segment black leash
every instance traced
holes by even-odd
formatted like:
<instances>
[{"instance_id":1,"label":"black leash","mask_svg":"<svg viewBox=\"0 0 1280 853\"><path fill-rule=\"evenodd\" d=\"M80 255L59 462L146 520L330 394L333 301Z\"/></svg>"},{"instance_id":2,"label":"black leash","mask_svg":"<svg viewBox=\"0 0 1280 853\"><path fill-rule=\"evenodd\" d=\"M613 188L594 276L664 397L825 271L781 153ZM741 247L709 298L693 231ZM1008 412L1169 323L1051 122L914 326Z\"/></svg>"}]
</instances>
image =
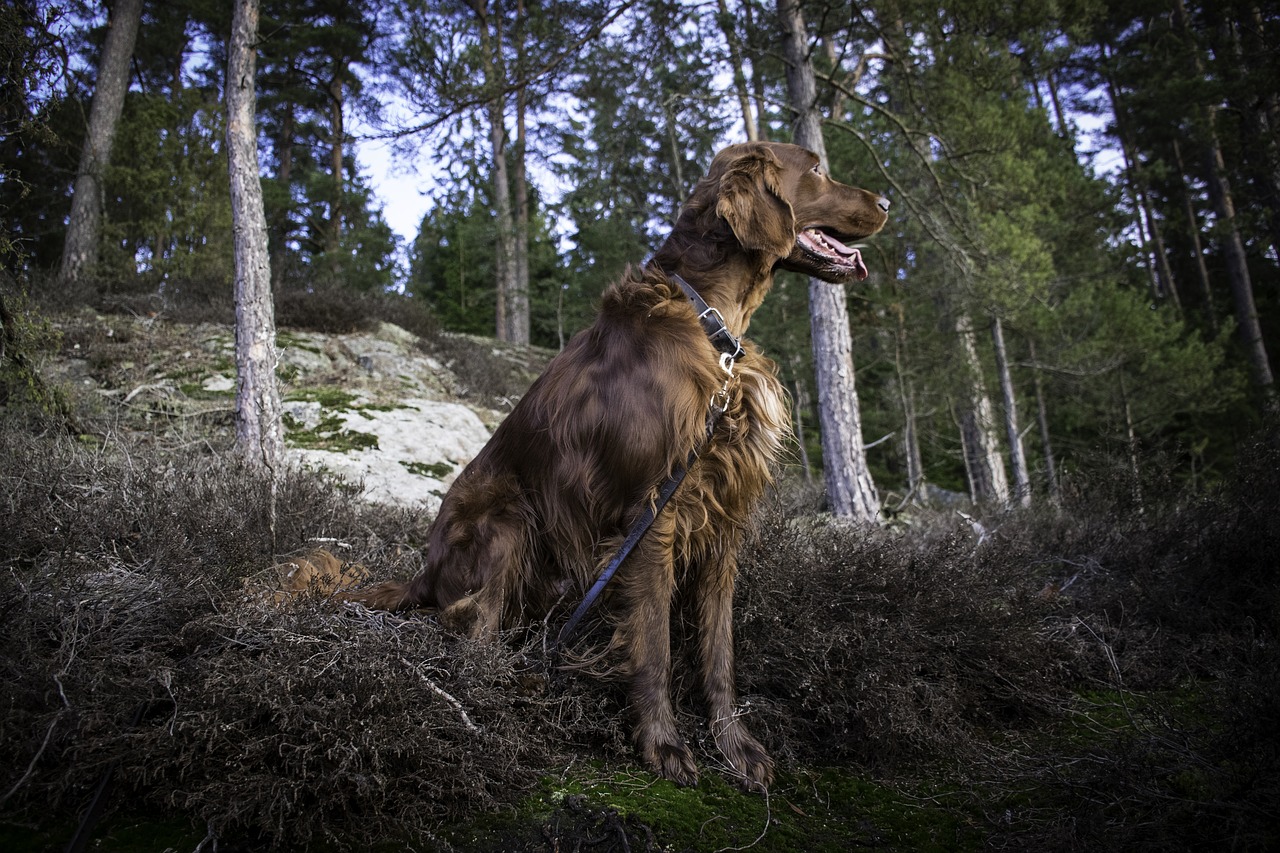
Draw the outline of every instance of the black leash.
<instances>
[{"instance_id":1,"label":"black leash","mask_svg":"<svg viewBox=\"0 0 1280 853\"><path fill-rule=\"evenodd\" d=\"M663 485L655 501L645 509L633 524L625 540L593 585L561 631L555 645L556 651L571 638L579 623L595 602L623 562L654 522L687 474L697 455L696 449L684 465L676 470Z\"/></svg>"},{"instance_id":2,"label":"black leash","mask_svg":"<svg viewBox=\"0 0 1280 853\"><path fill-rule=\"evenodd\" d=\"M551 651L553 658L571 638L580 622L593 605L627 557L649 529L684 479L697 457L698 449L694 448L683 466L677 468L661 487L655 501L646 507L631 527L625 540L606 566L562 629ZM707 304L700 294L680 276L667 272L667 277L678 284L698 311L698 319L712 344L721 354L720 363L727 375L724 387L710 402L707 420L707 438L709 439L719 418L727 410L729 380L732 376L733 363L745 353L740 342L728 329L719 311Z\"/></svg>"}]
</instances>

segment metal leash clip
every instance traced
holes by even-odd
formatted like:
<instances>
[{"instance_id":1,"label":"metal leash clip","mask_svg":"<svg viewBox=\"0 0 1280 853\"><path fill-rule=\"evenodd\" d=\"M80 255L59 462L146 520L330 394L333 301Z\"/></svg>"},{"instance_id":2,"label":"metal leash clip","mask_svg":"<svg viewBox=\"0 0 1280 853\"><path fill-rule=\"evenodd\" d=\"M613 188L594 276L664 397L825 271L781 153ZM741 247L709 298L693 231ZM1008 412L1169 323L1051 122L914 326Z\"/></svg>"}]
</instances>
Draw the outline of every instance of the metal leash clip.
<instances>
[{"instance_id":1,"label":"metal leash clip","mask_svg":"<svg viewBox=\"0 0 1280 853\"><path fill-rule=\"evenodd\" d=\"M728 353L721 353L719 359L719 363L721 367L731 379L734 375L733 369L735 364L735 357ZM725 388L725 393L727 393L728 382L726 379Z\"/></svg>"}]
</instances>

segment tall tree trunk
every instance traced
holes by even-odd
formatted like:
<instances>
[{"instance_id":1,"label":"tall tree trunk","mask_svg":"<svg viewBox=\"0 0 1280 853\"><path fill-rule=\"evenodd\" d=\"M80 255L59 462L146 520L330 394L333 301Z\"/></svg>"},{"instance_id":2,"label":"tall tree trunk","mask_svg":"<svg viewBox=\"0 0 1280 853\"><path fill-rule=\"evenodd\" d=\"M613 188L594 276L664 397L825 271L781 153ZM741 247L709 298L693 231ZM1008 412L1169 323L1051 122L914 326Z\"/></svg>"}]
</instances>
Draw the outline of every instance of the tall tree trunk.
<instances>
[{"instance_id":1,"label":"tall tree trunk","mask_svg":"<svg viewBox=\"0 0 1280 853\"><path fill-rule=\"evenodd\" d=\"M895 329L895 369L902 410L903 424L903 454L906 462L908 494L914 494L922 485L924 478L922 458L919 442L914 393L907 366L907 337L902 303L899 299L893 307L896 320Z\"/></svg>"},{"instance_id":2,"label":"tall tree trunk","mask_svg":"<svg viewBox=\"0 0 1280 853\"><path fill-rule=\"evenodd\" d=\"M809 484L813 483L813 474L810 460L807 450L804 426L804 419L810 403L810 399L806 383L801 375L801 358L797 355L793 354L791 361L795 375L794 382L793 413L794 432L798 447L801 467L804 474L805 482Z\"/></svg>"},{"instance_id":3,"label":"tall tree trunk","mask_svg":"<svg viewBox=\"0 0 1280 853\"><path fill-rule=\"evenodd\" d=\"M1113 82L1109 73L1106 78L1106 86L1115 119L1117 136L1120 143L1124 166L1123 173L1133 199L1135 218L1141 240L1143 255L1147 262L1153 302L1159 302L1162 297L1170 297L1180 312L1180 303L1161 234L1143 188L1136 155L1126 123L1122 117L1126 115ZM1103 44L1104 57L1110 60L1111 52L1109 46Z\"/></svg>"},{"instance_id":4,"label":"tall tree trunk","mask_svg":"<svg viewBox=\"0 0 1280 853\"><path fill-rule=\"evenodd\" d=\"M1240 338L1246 350L1253 382L1262 394L1266 409L1276 409L1277 402L1273 376L1261 328L1243 242L1236 219L1234 201L1221 145L1216 128L1216 106L1209 105L1201 108L1205 147L1204 155L1208 165L1208 189L1219 220L1218 229L1221 236ZM1204 66L1193 36L1183 0L1176 0L1174 7L1176 21L1191 54L1197 74L1204 75Z\"/></svg>"},{"instance_id":5,"label":"tall tree trunk","mask_svg":"<svg viewBox=\"0 0 1280 853\"><path fill-rule=\"evenodd\" d=\"M755 141L759 139L759 128L752 110L750 94L742 51L734 27L734 17L728 9L727 0L717 0L718 6L717 20L725 37L729 52L735 92L739 102L739 107L743 118L745 136L748 141Z\"/></svg>"},{"instance_id":6,"label":"tall tree trunk","mask_svg":"<svg viewBox=\"0 0 1280 853\"><path fill-rule=\"evenodd\" d=\"M283 203L279 209L274 211L269 229L270 236L269 251L272 257L271 268L273 290L277 291L282 287L291 232L292 190L291 186L296 115L296 105L292 99L286 99L281 106L283 112L278 136L274 141L276 151L277 169L276 180L282 190ZM285 59L285 86L291 85L295 75L295 58L290 56Z\"/></svg>"},{"instance_id":7,"label":"tall tree trunk","mask_svg":"<svg viewBox=\"0 0 1280 853\"><path fill-rule=\"evenodd\" d=\"M530 340L531 324L530 319L529 221L530 214L525 155L525 95L523 88L517 95L517 141L513 159L514 163L513 187L514 195L514 276L510 295L508 315L508 340L514 343L528 344Z\"/></svg>"},{"instance_id":8,"label":"tall tree trunk","mask_svg":"<svg viewBox=\"0 0 1280 853\"><path fill-rule=\"evenodd\" d=\"M961 435L972 500L977 504L990 504L1007 505L1009 501L1009 490L1005 466L1000 450L992 404L987 391L976 343L976 337L970 316L962 311L956 315L955 325L966 375L965 401L960 414Z\"/></svg>"},{"instance_id":9,"label":"tall tree trunk","mask_svg":"<svg viewBox=\"0 0 1280 853\"><path fill-rule=\"evenodd\" d=\"M1259 211L1265 218L1273 251L1280 261L1280 137L1280 95L1274 89L1261 93L1245 82L1232 79L1229 91L1232 101L1240 100L1237 112L1242 116L1246 132L1242 138L1249 153L1254 183L1261 189L1266 202ZM1250 63L1271 55L1263 36L1267 28L1260 6L1253 5L1246 10L1240 9L1240 20L1221 23L1225 39L1232 43L1236 69L1242 70Z\"/></svg>"},{"instance_id":10,"label":"tall tree trunk","mask_svg":"<svg viewBox=\"0 0 1280 853\"><path fill-rule=\"evenodd\" d=\"M1191 189L1188 183L1188 174L1181 151L1181 146L1176 136L1173 140L1173 150L1179 174L1179 182L1182 192L1188 231L1192 239L1194 259L1197 267L1197 276L1204 305L1204 310L1209 329L1216 333L1218 324L1211 283L1200 235L1201 226L1196 212Z\"/></svg>"},{"instance_id":11,"label":"tall tree trunk","mask_svg":"<svg viewBox=\"0 0 1280 853\"><path fill-rule=\"evenodd\" d=\"M515 92L516 122L516 137L513 155L514 237L514 275L508 314L508 340L514 343L529 344L530 338L529 207L528 184L526 170L527 136L527 88L522 82ZM525 24L526 12L523 0L517 0L517 30L515 35L520 67L523 68L525 52Z\"/></svg>"},{"instance_id":12,"label":"tall tree trunk","mask_svg":"<svg viewBox=\"0 0 1280 853\"><path fill-rule=\"evenodd\" d=\"M844 287L812 279L809 288L811 325L822 437L824 475L830 507L836 516L871 523L877 521L881 508L880 499L868 467L862 433L852 354L852 343ZM783 34L789 105L795 114L793 141L815 152L826 170L827 159L817 107L816 80L809 53L811 44L798 0L778 0L777 9Z\"/></svg>"},{"instance_id":13,"label":"tall tree trunk","mask_svg":"<svg viewBox=\"0 0 1280 853\"><path fill-rule=\"evenodd\" d=\"M336 274L342 236L344 212L344 121L345 87L343 76L345 68L336 68L328 86L331 142L330 153L330 169L333 181L324 252L328 255L330 270Z\"/></svg>"},{"instance_id":14,"label":"tall tree trunk","mask_svg":"<svg viewBox=\"0 0 1280 853\"><path fill-rule=\"evenodd\" d=\"M1028 339L1028 354L1033 367L1033 385L1037 406L1037 417L1045 466L1048 493L1050 502L1056 506L1061 503L1061 494L1056 469L1056 460L1052 444L1048 418L1046 398L1040 376L1040 368L1036 360L1034 342Z\"/></svg>"},{"instance_id":15,"label":"tall tree trunk","mask_svg":"<svg viewBox=\"0 0 1280 853\"><path fill-rule=\"evenodd\" d=\"M280 397L275 372L277 361L266 226L260 178L255 121L256 44L259 12L258 0L235 0L226 82L227 114L227 144L234 237L237 383L235 420L237 448L251 464L275 471L283 450Z\"/></svg>"},{"instance_id":16,"label":"tall tree trunk","mask_svg":"<svg viewBox=\"0 0 1280 853\"><path fill-rule=\"evenodd\" d=\"M1001 320L994 316L990 325L997 371L1001 388L1004 406L1006 433L1010 448L1010 464L1014 481L1014 500L1023 507L1031 506L1031 483L1019 425L1015 393Z\"/></svg>"},{"instance_id":17,"label":"tall tree trunk","mask_svg":"<svg viewBox=\"0 0 1280 853\"><path fill-rule=\"evenodd\" d=\"M1141 513L1143 509L1143 494L1142 490L1137 437L1129 398L1124 381L1124 373L1117 373L1126 433L1126 448L1132 482L1132 492L1135 505Z\"/></svg>"},{"instance_id":18,"label":"tall tree trunk","mask_svg":"<svg viewBox=\"0 0 1280 853\"><path fill-rule=\"evenodd\" d=\"M1146 219L1153 244L1153 251L1158 279L1162 290L1162 295L1170 299L1176 312L1181 316L1182 310L1181 300L1176 281L1169 261L1168 254L1160 226L1150 202L1150 198L1146 190L1139 185L1136 189L1143 214Z\"/></svg>"},{"instance_id":19,"label":"tall tree trunk","mask_svg":"<svg viewBox=\"0 0 1280 853\"><path fill-rule=\"evenodd\" d=\"M517 284L515 218L512 208L511 185L507 160L505 69L501 54L503 39L501 9L496 9L491 16L486 0L470 0L472 9L477 18L481 43L481 59L485 77L485 85L491 94L487 109L490 128L490 143L493 173L492 179L495 215L495 278L496 300L495 333L499 340L509 340L511 325L511 304Z\"/></svg>"},{"instance_id":20,"label":"tall tree trunk","mask_svg":"<svg viewBox=\"0 0 1280 853\"><path fill-rule=\"evenodd\" d=\"M1070 126L1065 117L1056 80L1053 72L1050 68L1046 73L1046 83L1055 115L1058 135L1064 139L1070 138Z\"/></svg>"},{"instance_id":21,"label":"tall tree trunk","mask_svg":"<svg viewBox=\"0 0 1280 853\"><path fill-rule=\"evenodd\" d=\"M59 284L64 288L78 284L98 261L104 204L103 177L110 160L114 140L129 84L130 66L142 12L142 0L116 0L112 7L90 110L89 120L76 177L60 269Z\"/></svg>"},{"instance_id":22,"label":"tall tree trunk","mask_svg":"<svg viewBox=\"0 0 1280 853\"><path fill-rule=\"evenodd\" d=\"M768 139L768 129L767 124L768 118L767 103L765 95L765 75L757 72L754 61L749 58L750 50L744 56L744 63L750 67L749 77L752 103L754 107L754 114L758 139ZM749 0L742 3L740 7L745 26L745 32L749 35L759 32L754 16L754 3ZM757 56L760 51L756 50Z\"/></svg>"},{"instance_id":23,"label":"tall tree trunk","mask_svg":"<svg viewBox=\"0 0 1280 853\"><path fill-rule=\"evenodd\" d=\"M683 171L683 151L681 141L683 132L671 110L671 103L683 96L673 95L665 95L661 107L666 135L668 162L667 170L669 190L668 201L670 205L669 222L674 225L678 219L687 195L686 186Z\"/></svg>"},{"instance_id":24,"label":"tall tree trunk","mask_svg":"<svg viewBox=\"0 0 1280 853\"><path fill-rule=\"evenodd\" d=\"M1275 403L1274 380L1256 306L1243 240L1236 222L1234 202L1221 147L1216 132L1212 132L1206 155L1209 161L1209 192L1218 216L1239 333L1247 353L1253 382L1263 393L1269 406Z\"/></svg>"}]
</instances>

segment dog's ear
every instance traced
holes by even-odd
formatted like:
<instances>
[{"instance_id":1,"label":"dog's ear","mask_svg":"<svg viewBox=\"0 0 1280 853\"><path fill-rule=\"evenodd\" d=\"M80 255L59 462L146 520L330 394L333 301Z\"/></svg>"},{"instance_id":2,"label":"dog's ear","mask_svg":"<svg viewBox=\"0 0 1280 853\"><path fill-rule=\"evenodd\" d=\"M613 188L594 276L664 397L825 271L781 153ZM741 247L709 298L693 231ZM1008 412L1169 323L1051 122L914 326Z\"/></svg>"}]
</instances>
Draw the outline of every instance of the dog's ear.
<instances>
[{"instance_id":1,"label":"dog's ear","mask_svg":"<svg viewBox=\"0 0 1280 853\"><path fill-rule=\"evenodd\" d=\"M735 158L725 169L719 180L716 214L725 220L744 249L762 251L782 257L789 255L796 240L794 212L781 187L782 164L774 153L766 148L759 148Z\"/></svg>"}]
</instances>

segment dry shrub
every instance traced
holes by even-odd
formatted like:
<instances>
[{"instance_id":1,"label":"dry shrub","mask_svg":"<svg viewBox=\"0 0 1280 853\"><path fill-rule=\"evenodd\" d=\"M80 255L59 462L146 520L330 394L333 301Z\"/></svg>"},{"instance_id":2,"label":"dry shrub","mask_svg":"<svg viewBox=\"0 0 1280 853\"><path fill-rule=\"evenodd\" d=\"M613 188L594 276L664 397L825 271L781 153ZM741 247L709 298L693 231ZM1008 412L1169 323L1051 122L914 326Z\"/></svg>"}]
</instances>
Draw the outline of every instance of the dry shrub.
<instances>
[{"instance_id":1,"label":"dry shrub","mask_svg":"<svg viewBox=\"0 0 1280 853\"><path fill-rule=\"evenodd\" d=\"M432 336L438 332L438 324L429 306L424 300L393 293L364 292L338 285L325 285L305 288L294 285L280 289L274 297L276 321L279 326L333 334L351 333L372 330L380 322L393 323L419 336Z\"/></svg>"},{"instance_id":2,"label":"dry shrub","mask_svg":"<svg viewBox=\"0 0 1280 853\"><path fill-rule=\"evenodd\" d=\"M983 762L978 770L1013 807L999 815L985 802L991 825L1000 828L991 845L997 849L1054 851L1275 850L1280 843L1280 690L1280 563L1280 446L1274 432L1241 449L1239 466L1228 481L1202 495L1144 487L1140 504L1127 477L1080 494L1063 514L1005 528L1014 549L1035 549L1039 565L1056 574L1057 598L1083 646L1086 677L1077 684L1057 739L1020 732L1016 748Z\"/></svg>"},{"instance_id":3,"label":"dry shrub","mask_svg":"<svg viewBox=\"0 0 1280 853\"><path fill-rule=\"evenodd\" d=\"M278 608L245 593L242 578L273 563L268 484L261 476L231 462L152 452L132 457L122 445L89 451L63 440L27 438L0 428L0 473L9 528L0 544L0 649L5 705L0 719L0 790L5 814L76 814L106 770L114 768L114 804L172 809L213 827L220 837L248 837L255 846L293 846L336 834L346 844L429 832L443 818L512 801L542 772L566 762L578 735L621 749L617 727L579 685L549 692L536 631L501 643L473 643L449 637L426 618L403 619L321 602ZM413 574L426 522L410 513L361 506L334 484L295 473L279 485L274 536L282 552L340 534L349 556L388 574Z\"/></svg>"},{"instance_id":4,"label":"dry shrub","mask_svg":"<svg viewBox=\"0 0 1280 853\"><path fill-rule=\"evenodd\" d=\"M571 675L547 681L540 626L497 643L474 643L449 636L423 615L405 619L314 601L278 608L245 594L243 579L319 543L385 577L415 574L429 519L411 512L362 506L339 484L294 473L279 483L273 531L269 484L253 471L215 457L115 441L89 448L59 437L23 435L0 425L0 505L7 525L0 539L0 806L7 817L76 816L108 768L115 768L112 806L174 810L254 849L427 837L440 822L493 810L526 794L537 777L582 758L630 762L618 687ZM929 775L971 795L957 810L987 816L993 848L1048 850L1177 849L1233 838L1240 849L1263 849L1276 839L1273 804L1280 795L1280 712L1276 567L1280 454L1264 442L1230 488L1195 500L1125 507L1122 499L1055 512L986 517L986 540L954 515L927 520L909 535L854 530L799 514L788 497L762 515L753 545L743 556L737 606L738 683L752 727L787 770L806 763L901 776ZM585 819L584 836L608 830Z\"/></svg>"},{"instance_id":5,"label":"dry shrub","mask_svg":"<svg viewBox=\"0 0 1280 853\"><path fill-rule=\"evenodd\" d=\"M457 377L460 396L505 413L526 392L529 386L546 367L554 352L533 347L518 346L464 334L439 332L423 338L421 345L423 350L438 359Z\"/></svg>"},{"instance_id":6,"label":"dry shrub","mask_svg":"<svg viewBox=\"0 0 1280 853\"><path fill-rule=\"evenodd\" d=\"M1021 555L989 543L979 545L968 525L940 524L936 531L905 539L884 532L796 520L775 513L763 520L756 544L743 564L738 599L739 684L754 707L755 722L799 762L826 764L856 764L888 770L907 759L962 755L994 729L1047 716L1059 705L1074 672L1076 648L1051 628L1049 607L1034 593L1038 586Z\"/></svg>"}]
</instances>

